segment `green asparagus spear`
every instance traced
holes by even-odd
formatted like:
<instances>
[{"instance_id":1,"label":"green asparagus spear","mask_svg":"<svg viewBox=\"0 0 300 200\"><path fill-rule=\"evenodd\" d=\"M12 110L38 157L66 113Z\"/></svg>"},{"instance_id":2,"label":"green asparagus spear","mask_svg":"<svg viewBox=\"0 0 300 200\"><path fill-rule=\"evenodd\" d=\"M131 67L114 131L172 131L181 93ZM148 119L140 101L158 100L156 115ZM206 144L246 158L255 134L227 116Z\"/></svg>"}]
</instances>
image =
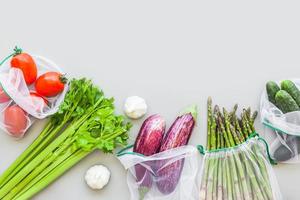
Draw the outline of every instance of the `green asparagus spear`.
<instances>
[{"instance_id":1,"label":"green asparagus spear","mask_svg":"<svg viewBox=\"0 0 300 200\"><path fill-rule=\"evenodd\" d=\"M246 138L245 137L245 136L242 131L242 128L241 127L238 119L237 116L234 116L233 123L232 121L233 126L238 134L238 137L239 135L241 141L244 142Z\"/></svg>"},{"instance_id":2,"label":"green asparagus spear","mask_svg":"<svg viewBox=\"0 0 300 200\"><path fill-rule=\"evenodd\" d=\"M228 135L230 135L230 139L231 137L232 139L236 145L241 143L241 142L236 133L234 132L233 134L231 131L231 127L230 129L231 125L230 120L228 116L228 113L224 107L223 110L223 111L225 123L226 130Z\"/></svg>"},{"instance_id":3,"label":"green asparagus spear","mask_svg":"<svg viewBox=\"0 0 300 200\"><path fill-rule=\"evenodd\" d=\"M210 97L209 96L207 103L207 113L208 117L207 130L208 133L207 138L207 149L210 150L216 149L216 122L214 116L215 115L212 111L212 101ZM214 157L210 154L209 154L207 155L206 156L206 160L204 168L202 174L203 172L202 179L200 189L200 200L206 200L208 195L210 195L208 192L209 189L208 186L211 185L211 174Z\"/></svg>"},{"instance_id":4,"label":"green asparagus spear","mask_svg":"<svg viewBox=\"0 0 300 200\"><path fill-rule=\"evenodd\" d=\"M212 120L210 129L211 135L211 139L210 144L211 142L210 149L210 150L215 149L216 149L217 144L216 131L216 126L217 126L215 117L214 116L216 115L215 111L216 107L214 110L214 112L213 114L211 110L212 115L211 113L212 117L211 120Z\"/></svg>"},{"instance_id":5,"label":"green asparagus spear","mask_svg":"<svg viewBox=\"0 0 300 200\"><path fill-rule=\"evenodd\" d=\"M254 122L258 114L258 112L257 111L253 112L253 113L250 119L250 125L252 133L256 132L255 131Z\"/></svg>"},{"instance_id":6,"label":"green asparagus spear","mask_svg":"<svg viewBox=\"0 0 300 200\"><path fill-rule=\"evenodd\" d=\"M242 131L244 135L245 138L248 138L249 137L248 130L246 122L244 113L241 114L240 124L242 124Z\"/></svg>"},{"instance_id":7,"label":"green asparagus spear","mask_svg":"<svg viewBox=\"0 0 300 200\"><path fill-rule=\"evenodd\" d=\"M212 100L210 96L207 101L207 149L210 149L211 139L211 130L210 130L212 118Z\"/></svg>"},{"instance_id":8,"label":"green asparagus spear","mask_svg":"<svg viewBox=\"0 0 300 200\"><path fill-rule=\"evenodd\" d=\"M250 115L246 109L243 109L244 117L245 122L248 135L248 136L253 133L251 128L250 125L250 120L251 116Z\"/></svg>"},{"instance_id":9,"label":"green asparagus spear","mask_svg":"<svg viewBox=\"0 0 300 200\"><path fill-rule=\"evenodd\" d=\"M216 154L214 153L212 153L212 159L210 159L208 172L208 177L207 189L208 187L207 194L207 200L212 200L216 199L217 193L216 186L217 188L217 179L218 165L218 161L219 157L214 155ZM218 132L217 123L216 125L216 120L213 116L212 125L212 131L214 144L211 146L214 147L210 150L214 150L220 147L220 138ZM214 111L214 116L216 116L217 108L215 108Z\"/></svg>"},{"instance_id":10,"label":"green asparagus spear","mask_svg":"<svg viewBox=\"0 0 300 200\"><path fill-rule=\"evenodd\" d=\"M243 199L246 200L252 200L253 195L252 194L251 190L250 183L247 179L246 175L247 173L244 169L244 168L240 161L241 161L239 156L240 152L236 152L234 155L234 160L236 164L238 173L238 177L243 195ZM238 121L236 116L234 116L234 119L232 123L233 123L231 127L231 132L236 135L239 139L240 142L244 142L245 140L244 135L238 133L238 129L239 129L241 133L241 130L239 126ZM236 125L238 126L233 126Z\"/></svg>"},{"instance_id":11,"label":"green asparagus spear","mask_svg":"<svg viewBox=\"0 0 300 200\"><path fill-rule=\"evenodd\" d=\"M232 119L236 116L236 112L238 108L238 104L235 104L232 111L229 113L229 118L232 123Z\"/></svg>"},{"instance_id":12,"label":"green asparagus spear","mask_svg":"<svg viewBox=\"0 0 300 200\"><path fill-rule=\"evenodd\" d=\"M230 137L226 131L225 127L223 123L223 120L220 115L218 118L218 124L220 128L220 129L224 135L226 146L227 147L231 147L235 146L235 143L232 136Z\"/></svg>"},{"instance_id":13,"label":"green asparagus spear","mask_svg":"<svg viewBox=\"0 0 300 200\"><path fill-rule=\"evenodd\" d=\"M229 158L230 162L230 167L232 170L233 191L233 192L235 195L236 199L242 199L243 197L243 195L241 191L241 183L239 179L238 178L238 167L236 166L240 165L240 163L235 161L236 153L235 151L231 151L230 154ZM236 133L234 129L231 129L232 126L229 119L228 114L225 108L223 108L224 120L225 120L227 135L231 135L231 138L234 140L235 144L240 144L241 142Z\"/></svg>"}]
</instances>

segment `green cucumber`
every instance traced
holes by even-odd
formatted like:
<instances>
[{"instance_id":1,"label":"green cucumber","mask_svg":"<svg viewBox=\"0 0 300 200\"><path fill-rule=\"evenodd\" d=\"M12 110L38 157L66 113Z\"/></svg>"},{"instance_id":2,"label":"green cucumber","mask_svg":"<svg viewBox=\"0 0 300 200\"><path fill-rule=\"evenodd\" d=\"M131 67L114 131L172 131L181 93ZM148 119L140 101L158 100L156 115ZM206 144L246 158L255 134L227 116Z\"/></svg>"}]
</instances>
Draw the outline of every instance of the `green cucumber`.
<instances>
[{"instance_id":1,"label":"green cucumber","mask_svg":"<svg viewBox=\"0 0 300 200\"><path fill-rule=\"evenodd\" d=\"M296 102L289 93L284 90L281 90L277 92L275 96L276 106L284 113L292 112L295 111L299 110L299 107Z\"/></svg>"},{"instance_id":2,"label":"green cucumber","mask_svg":"<svg viewBox=\"0 0 300 200\"><path fill-rule=\"evenodd\" d=\"M290 80L285 80L281 82L281 89L284 90L289 93L296 102L299 107L300 105L300 91L294 83Z\"/></svg>"},{"instance_id":3,"label":"green cucumber","mask_svg":"<svg viewBox=\"0 0 300 200\"><path fill-rule=\"evenodd\" d=\"M269 101L274 104L276 104L275 97L276 93L280 90L280 87L273 81L269 81L268 83L267 81L266 88L266 89Z\"/></svg>"}]
</instances>

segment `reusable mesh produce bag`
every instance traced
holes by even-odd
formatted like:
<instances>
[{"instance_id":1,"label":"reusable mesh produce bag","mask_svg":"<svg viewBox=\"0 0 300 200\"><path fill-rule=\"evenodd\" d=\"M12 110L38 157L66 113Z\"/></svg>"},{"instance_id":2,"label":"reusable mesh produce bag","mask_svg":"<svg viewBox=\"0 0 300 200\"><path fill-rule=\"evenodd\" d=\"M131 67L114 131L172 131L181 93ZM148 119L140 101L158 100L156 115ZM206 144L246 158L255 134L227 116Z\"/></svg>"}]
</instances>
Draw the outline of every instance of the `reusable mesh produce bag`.
<instances>
[{"instance_id":1,"label":"reusable mesh produce bag","mask_svg":"<svg viewBox=\"0 0 300 200\"><path fill-rule=\"evenodd\" d=\"M47 103L41 98L36 98L31 96L29 92L34 91L34 84L30 85L26 84L22 71L20 69L11 67L10 64L10 59L11 55L4 60L0 65L0 82L2 91L0 95L5 98L4 102L0 102L0 128L7 132L7 133L12 134L15 136L22 137L28 128L34 123L35 119L43 119L50 115L56 113L60 105L63 101L68 88L67 83L65 86L64 91L55 97L47 98ZM24 127L22 128L21 133L15 134L15 125L11 125L11 126L7 123L5 123L5 112L9 107L14 105L21 109L24 113L26 117L26 121L22 120L21 119L22 123L26 123L26 125L20 123L20 127ZM33 55L32 57L37 65L38 75L37 77L47 72L52 71L59 72L63 75L63 72L56 64L49 60L43 57Z\"/></svg>"},{"instance_id":2,"label":"reusable mesh produce bag","mask_svg":"<svg viewBox=\"0 0 300 200\"><path fill-rule=\"evenodd\" d=\"M262 93L260 105L261 121L265 127L265 132L264 136L270 143L270 151L272 156L275 160L279 162L292 163L299 163L300 161L299 152L300 154L300 111L296 111L292 112L284 113L277 107L273 103L269 101L266 89ZM300 89L300 79L291 79L295 84ZM280 84L281 80L276 83Z\"/></svg>"},{"instance_id":3,"label":"reusable mesh produce bag","mask_svg":"<svg viewBox=\"0 0 300 200\"><path fill-rule=\"evenodd\" d=\"M201 178L199 198L201 200L216 200L214 199L223 200L227 199L230 200L281 200L282 198L277 181L266 153L267 151L267 145L264 140L255 134L248 138L249 139L237 146L228 148L212 150L206 152L202 146L199 146L200 152L204 153L204 159L201 171Z\"/></svg>"},{"instance_id":4,"label":"reusable mesh produce bag","mask_svg":"<svg viewBox=\"0 0 300 200\"><path fill-rule=\"evenodd\" d=\"M132 152L132 149L127 148L118 153L118 158L127 171L127 182L130 192L131 200L138 200L142 199L147 200L193 200L198 199L198 188L197 184L199 167L200 167L200 157L197 148L190 146L184 146L169 150L150 156L146 156ZM173 190L171 192L165 192Z\"/></svg>"}]
</instances>

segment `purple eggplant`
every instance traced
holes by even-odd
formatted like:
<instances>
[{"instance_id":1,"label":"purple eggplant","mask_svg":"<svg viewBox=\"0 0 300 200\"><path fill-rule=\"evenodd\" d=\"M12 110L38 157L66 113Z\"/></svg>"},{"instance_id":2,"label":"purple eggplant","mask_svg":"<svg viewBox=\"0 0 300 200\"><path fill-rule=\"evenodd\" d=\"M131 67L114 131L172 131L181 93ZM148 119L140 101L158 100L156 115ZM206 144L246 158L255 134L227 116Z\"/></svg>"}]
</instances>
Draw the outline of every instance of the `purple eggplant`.
<instances>
[{"instance_id":1,"label":"purple eggplant","mask_svg":"<svg viewBox=\"0 0 300 200\"><path fill-rule=\"evenodd\" d=\"M195 105L194 107L189 108L186 112L177 118L168 131L166 135L163 140L162 144L160 148L160 152L161 152L178 147L185 145L187 145L194 127L196 120L196 115L197 111ZM172 193L175 189L179 181L183 167L184 163L184 158L171 163L167 160L159 161L158 168L156 172L157 180L156 184L160 192L164 194L168 194Z\"/></svg>"},{"instance_id":2,"label":"purple eggplant","mask_svg":"<svg viewBox=\"0 0 300 200\"><path fill-rule=\"evenodd\" d=\"M158 152L164 135L165 131L166 124L164 119L159 115L152 115L145 120L140 130L134 145L133 151L137 153L142 154L146 156L150 156ZM149 169L152 164L146 162L139 164L135 165L136 176L136 180L139 186L140 199L143 199L144 195L149 191L152 186L153 182L152 177L152 169Z\"/></svg>"}]
</instances>

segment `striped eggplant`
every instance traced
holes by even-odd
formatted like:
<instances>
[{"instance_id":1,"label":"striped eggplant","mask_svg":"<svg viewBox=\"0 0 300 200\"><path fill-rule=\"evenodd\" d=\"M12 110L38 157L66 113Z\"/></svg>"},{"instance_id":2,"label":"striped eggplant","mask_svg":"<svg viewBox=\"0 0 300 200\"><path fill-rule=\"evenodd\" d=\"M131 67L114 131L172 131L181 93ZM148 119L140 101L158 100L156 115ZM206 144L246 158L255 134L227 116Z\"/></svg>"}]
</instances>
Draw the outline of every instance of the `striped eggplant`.
<instances>
[{"instance_id":1,"label":"striped eggplant","mask_svg":"<svg viewBox=\"0 0 300 200\"><path fill-rule=\"evenodd\" d=\"M166 124L164 119L159 115L152 115L146 119L142 125L134 145L133 151L137 153L142 154L146 156L150 156L158 152L164 135L165 131ZM136 179L138 183L139 187L140 199L143 199L144 195L149 191L152 186L153 182L152 177L152 170L148 168L151 163L143 163L135 165Z\"/></svg>"},{"instance_id":2,"label":"striped eggplant","mask_svg":"<svg viewBox=\"0 0 300 200\"><path fill-rule=\"evenodd\" d=\"M160 148L160 152L161 152L178 147L185 145L187 145L195 124L196 120L196 116L197 110L194 105L181 115L177 117L177 118L168 131L166 135L163 140L162 144ZM175 189L179 181L183 167L184 163L184 159L180 159L167 165L168 160L159 161L158 166L160 168L156 171L157 179L156 183L158 188L160 192L164 194L168 194L172 193Z\"/></svg>"}]
</instances>

